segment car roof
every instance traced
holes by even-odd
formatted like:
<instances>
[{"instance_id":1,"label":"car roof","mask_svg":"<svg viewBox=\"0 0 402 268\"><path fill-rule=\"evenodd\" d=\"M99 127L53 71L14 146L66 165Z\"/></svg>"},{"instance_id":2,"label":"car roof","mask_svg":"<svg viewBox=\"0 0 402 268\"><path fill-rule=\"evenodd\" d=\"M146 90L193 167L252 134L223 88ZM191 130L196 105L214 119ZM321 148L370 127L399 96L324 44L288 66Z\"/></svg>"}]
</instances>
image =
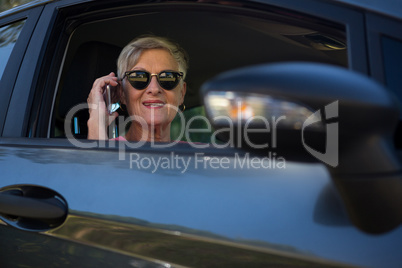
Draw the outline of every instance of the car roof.
<instances>
[{"instance_id":1,"label":"car roof","mask_svg":"<svg viewBox=\"0 0 402 268\"><path fill-rule=\"evenodd\" d=\"M389 16L402 20L402 9L401 0L347 0L316 0L323 2L336 2L347 5L353 8L363 9L364 10L384 15ZM55 0L33 0L27 3L2 12L0 12L0 17L7 16L36 6L45 4L49 2L53 2ZM272 1L266 0L257 0L257 2L267 2L268 5ZM83 0L78 2L84 2ZM287 3L284 0L283 3Z\"/></svg>"}]
</instances>

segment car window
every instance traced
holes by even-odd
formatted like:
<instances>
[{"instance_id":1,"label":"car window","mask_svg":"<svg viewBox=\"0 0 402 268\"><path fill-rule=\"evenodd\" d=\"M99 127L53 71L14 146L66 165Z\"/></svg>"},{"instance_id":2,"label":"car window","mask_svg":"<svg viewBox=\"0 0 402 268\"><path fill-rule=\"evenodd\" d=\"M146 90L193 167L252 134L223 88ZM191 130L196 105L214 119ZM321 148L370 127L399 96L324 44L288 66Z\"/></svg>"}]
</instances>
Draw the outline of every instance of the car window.
<instances>
[{"instance_id":1,"label":"car window","mask_svg":"<svg viewBox=\"0 0 402 268\"><path fill-rule=\"evenodd\" d=\"M383 56L385 73L385 81L387 86L395 95L398 99L400 104L402 103L402 78L401 74L402 66L402 41L389 37L383 36L381 41L382 41ZM402 121L402 109L400 112L400 118Z\"/></svg>"},{"instance_id":2,"label":"car window","mask_svg":"<svg viewBox=\"0 0 402 268\"><path fill-rule=\"evenodd\" d=\"M90 90L95 79L116 70L116 60L122 48L135 37L146 34L153 34L173 39L186 49L190 57L190 65L187 77L187 91L184 103L187 108L184 114L186 125L189 121L192 128L206 130L191 134L195 142L209 142L207 122L201 119L191 120L194 116L203 115L202 101L199 92L201 86L204 82L225 71L252 65L274 62L299 61L321 62L346 67L348 66L345 28L340 25L327 25L327 22L314 23L304 20L299 20L290 17L286 19L270 13L226 12L206 10L182 11L163 10L155 13L143 12L138 8L138 13L132 12L128 14L122 13L118 16L100 19L80 24L75 21L76 27L67 31L72 33L69 40L54 100L48 133L48 137L65 137L64 124L67 115L72 108L80 104L85 104ZM88 111L82 108L69 118L73 133L77 138L86 138L87 130ZM172 138L179 136L180 120L176 119L172 126ZM185 141L189 138L184 135L180 139ZM125 25L132 25L132 27L121 27ZM115 128L111 131L116 134ZM104 32L111 33L106 36Z\"/></svg>"},{"instance_id":3,"label":"car window","mask_svg":"<svg viewBox=\"0 0 402 268\"><path fill-rule=\"evenodd\" d=\"M18 38L21 32L25 22L25 19L24 21L20 21L1 27L0 28L0 59L1 57L0 66L0 79L2 76L4 71L7 64L9 58Z\"/></svg>"},{"instance_id":4,"label":"car window","mask_svg":"<svg viewBox=\"0 0 402 268\"><path fill-rule=\"evenodd\" d=\"M205 107L203 106L198 106L184 111L178 114L172 122L171 127L171 140L180 140L190 142L197 141L195 142L210 143L211 141L211 136L214 130L210 123L206 118ZM182 123L188 131L184 132L183 131Z\"/></svg>"}]
</instances>

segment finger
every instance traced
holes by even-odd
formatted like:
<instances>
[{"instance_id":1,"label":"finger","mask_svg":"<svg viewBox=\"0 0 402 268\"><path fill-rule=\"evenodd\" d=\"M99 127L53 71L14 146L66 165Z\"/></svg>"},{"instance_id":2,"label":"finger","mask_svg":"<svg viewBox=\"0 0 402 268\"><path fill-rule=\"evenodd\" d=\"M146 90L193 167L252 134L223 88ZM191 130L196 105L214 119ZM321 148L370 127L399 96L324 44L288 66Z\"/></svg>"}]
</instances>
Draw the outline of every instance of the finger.
<instances>
[{"instance_id":1,"label":"finger","mask_svg":"<svg viewBox=\"0 0 402 268\"><path fill-rule=\"evenodd\" d=\"M99 78L94 81L93 86L94 89L101 90L103 93L103 90L105 86L111 84L109 85L115 86L119 85L118 80L118 79L114 74L112 71L110 74Z\"/></svg>"},{"instance_id":2,"label":"finger","mask_svg":"<svg viewBox=\"0 0 402 268\"><path fill-rule=\"evenodd\" d=\"M113 86L117 86L118 84L118 78L115 74L114 72L111 72L109 75L104 77L105 78L105 82L106 80L109 84Z\"/></svg>"},{"instance_id":3,"label":"finger","mask_svg":"<svg viewBox=\"0 0 402 268\"><path fill-rule=\"evenodd\" d=\"M119 85L117 81L118 79L112 71L110 74L99 78L94 81L93 86L88 97L87 102L89 104L97 104L98 109L106 109L106 107L103 95L106 87L106 85L110 84L112 86L117 86ZM91 111L93 109L90 109L90 113Z\"/></svg>"}]
</instances>

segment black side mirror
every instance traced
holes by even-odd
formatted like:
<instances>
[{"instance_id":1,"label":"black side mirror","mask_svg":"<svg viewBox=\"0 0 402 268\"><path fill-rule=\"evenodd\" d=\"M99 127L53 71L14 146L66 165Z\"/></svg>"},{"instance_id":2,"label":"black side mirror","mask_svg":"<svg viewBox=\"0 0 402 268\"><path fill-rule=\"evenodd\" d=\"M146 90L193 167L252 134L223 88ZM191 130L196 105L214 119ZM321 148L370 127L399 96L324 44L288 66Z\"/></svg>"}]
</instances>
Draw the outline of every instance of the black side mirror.
<instances>
[{"instance_id":1,"label":"black side mirror","mask_svg":"<svg viewBox=\"0 0 402 268\"><path fill-rule=\"evenodd\" d=\"M249 67L224 73L204 84L202 89L207 115L214 126L230 144L246 149L264 153L273 151L290 161L320 161L325 163L349 213L351 219L358 228L370 233L381 233L397 227L402 221L402 177L401 166L395 155L392 138L397 124L399 113L397 103L384 87L364 76L343 68L318 63L280 63ZM226 130L233 129L234 135L230 134Z\"/></svg>"}]
</instances>

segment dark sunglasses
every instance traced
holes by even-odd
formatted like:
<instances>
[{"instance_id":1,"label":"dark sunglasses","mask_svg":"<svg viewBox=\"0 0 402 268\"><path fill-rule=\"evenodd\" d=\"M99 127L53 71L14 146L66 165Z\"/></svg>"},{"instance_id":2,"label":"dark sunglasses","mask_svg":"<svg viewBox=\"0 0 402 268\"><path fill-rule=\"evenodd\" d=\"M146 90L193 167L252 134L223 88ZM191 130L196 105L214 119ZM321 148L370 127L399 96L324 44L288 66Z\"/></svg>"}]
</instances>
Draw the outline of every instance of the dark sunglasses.
<instances>
[{"instance_id":1,"label":"dark sunglasses","mask_svg":"<svg viewBox=\"0 0 402 268\"><path fill-rule=\"evenodd\" d=\"M126 72L123 78L127 76L129 83L136 89L141 90L146 88L149 84L152 78L152 76L156 76L159 84L163 89L168 90L172 90L178 85L179 81L183 76L183 72L167 71L163 71L158 74L152 74L146 71L139 70L130 71Z\"/></svg>"}]
</instances>

